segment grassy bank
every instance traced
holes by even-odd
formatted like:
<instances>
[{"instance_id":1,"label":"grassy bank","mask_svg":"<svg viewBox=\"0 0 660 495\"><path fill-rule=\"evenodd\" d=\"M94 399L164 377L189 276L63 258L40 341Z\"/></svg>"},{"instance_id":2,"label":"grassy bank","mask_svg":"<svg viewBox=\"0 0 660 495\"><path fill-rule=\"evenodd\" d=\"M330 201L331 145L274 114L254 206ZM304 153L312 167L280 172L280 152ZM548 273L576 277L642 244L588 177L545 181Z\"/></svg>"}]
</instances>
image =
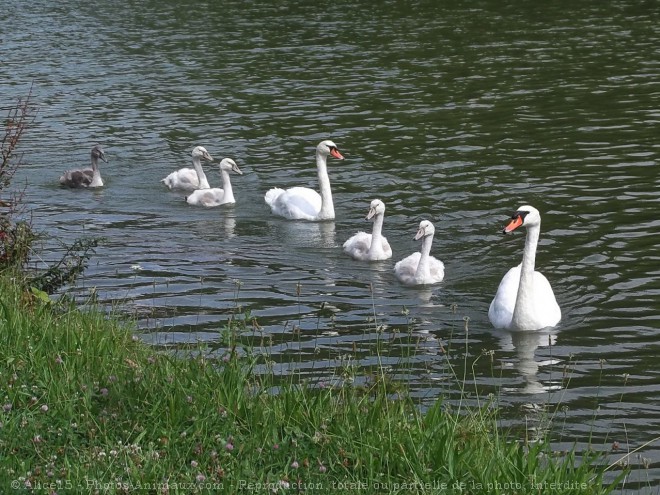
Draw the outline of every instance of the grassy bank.
<instances>
[{"instance_id":1,"label":"grassy bank","mask_svg":"<svg viewBox=\"0 0 660 495\"><path fill-rule=\"evenodd\" d=\"M497 411L486 409L452 412L440 402L423 414L405 394L389 395L384 377L374 379L367 387L315 388L299 385L274 386L274 376L254 373L255 360L247 350L233 346L236 333L245 330L240 321L232 323L221 336L230 352L215 360L196 352L191 359L159 353L133 338L130 329L100 312L63 309L27 295L6 277L0 277L0 493L462 493L607 493L602 481L602 468L591 462L577 462L573 454L555 456L542 444L524 445L497 429Z\"/></svg>"}]
</instances>

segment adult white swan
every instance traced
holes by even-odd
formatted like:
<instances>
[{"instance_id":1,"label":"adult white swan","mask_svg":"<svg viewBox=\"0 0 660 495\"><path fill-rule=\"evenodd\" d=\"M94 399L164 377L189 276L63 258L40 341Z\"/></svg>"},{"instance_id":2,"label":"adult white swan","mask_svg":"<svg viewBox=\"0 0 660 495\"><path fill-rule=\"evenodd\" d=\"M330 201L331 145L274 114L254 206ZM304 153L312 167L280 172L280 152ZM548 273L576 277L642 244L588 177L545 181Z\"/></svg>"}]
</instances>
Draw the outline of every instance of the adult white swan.
<instances>
[{"instance_id":1,"label":"adult white swan","mask_svg":"<svg viewBox=\"0 0 660 495\"><path fill-rule=\"evenodd\" d=\"M201 158L209 161L213 161L213 159L206 149L201 146L196 146L192 152L192 156L193 168L182 168L170 174L161 180L170 190L189 191L193 191L199 189L206 189L210 188L209 184L201 164Z\"/></svg>"},{"instance_id":2,"label":"adult white swan","mask_svg":"<svg viewBox=\"0 0 660 495\"><path fill-rule=\"evenodd\" d=\"M508 233L521 226L527 227L527 235L521 264L510 269L505 275L500 283L496 294L490 306L488 314L490 322L497 328L503 328L515 330L535 330L556 325L561 320L561 311L550 284L544 275L534 269L536 252L540 231L541 220L539 211L531 206L527 205L520 207L513 215L510 221L502 231Z\"/></svg>"},{"instance_id":3,"label":"adult white swan","mask_svg":"<svg viewBox=\"0 0 660 495\"><path fill-rule=\"evenodd\" d=\"M424 220L420 222L418 231L413 240L422 240L421 252L416 252L403 259L395 264L394 270L397 277L401 282L407 285L422 285L440 283L444 277L444 265L441 261L430 255L433 237L435 230L433 225L430 221Z\"/></svg>"},{"instance_id":4,"label":"adult white swan","mask_svg":"<svg viewBox=\"0 0 660 495\"><path fill-rule=\"evenodd\" d=\"M373 220L373 228L371 234L360 231L348 239L343 245L343 251L355 259L365 261L385 260L391 258L392 254L391 248L386 238L382 235L382 231L385 209L384 203L380 199L375 199L371 202L369 211L365 220Z\"/></svg>"},{"instance_id":5,"label":"adult white swan","mask_svg":"<svg viewBox=\"0 0 660 495\"><path fill-rule=\"evenodd\" d=\"M60 184L74 188L92 188L101 187L104 185L98 164L98 160L100 159L107 163L104 151L100 145L95 145L91 150L91 168L73 169L65 171L59 180Z\"/></svg>"},{"instance_id":6,"label":"adult white swan","mask_svg":"<svg viewBox=\"0 0 660 495\"><path fill-rule=\"evenodd\" d=\"M328 154L338 159L343 159L342 155L338 150L336 145L330 140L324 140L317 146L316 157L317 170L320 190L320 195L313 189L302 187L295 187L284 190L276 187L268 190L265 196L265 200L274 214L290 219L315 221L332 220L335 216L330 183L327 171L327 160Z\"/></svg>"},{"instance_id":7,"label":"adult white swan","mask_svg":"<svg viewBox=\"0 0 660 495\"><path fill-rule=\"evenodd\" d=\"M187 203L193 205L199 205L207 207L213 207L225 204L234 204L235 200L229 174L231 172L242 175L242 172L232 158L226 158L221 161L219 166L222 179L222 188L199 189L192 192L186 199Z\"/></svg>"}]
</instances>

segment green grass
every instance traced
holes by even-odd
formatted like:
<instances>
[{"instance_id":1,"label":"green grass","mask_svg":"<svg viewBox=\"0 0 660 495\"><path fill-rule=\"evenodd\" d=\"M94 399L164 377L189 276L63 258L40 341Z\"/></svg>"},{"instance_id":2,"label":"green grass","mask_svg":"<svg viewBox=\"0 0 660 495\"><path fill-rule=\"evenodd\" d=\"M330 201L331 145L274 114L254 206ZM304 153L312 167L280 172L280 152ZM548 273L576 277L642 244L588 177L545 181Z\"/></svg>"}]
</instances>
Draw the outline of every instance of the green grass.
<instances>
[{"instance_id":1,"label":"green grass","mask_svg":"<svg viewBox=\"0 0 660 495\"><path fill-rule=\"evenodd\" d=\"M132 337L130 326L99 311L63 308L26 294L6 277L0 279L0 493L302 493L502 493L607 493L614 488L603 483L604 464L601 459L571 452L556 456L545 443L525 444L498 427L498 410L492 403L476 409L462 405L459 412L440 401L424 412L404 393L391 394L386 376L377 376L361 386L323 387L294 383L268 373L255 373L257 358L237 343L248 325L239 319L229 323L219 336L229 351L215 360L203 348L186 355L158 352Z\"/></svg>"}]
</instances>

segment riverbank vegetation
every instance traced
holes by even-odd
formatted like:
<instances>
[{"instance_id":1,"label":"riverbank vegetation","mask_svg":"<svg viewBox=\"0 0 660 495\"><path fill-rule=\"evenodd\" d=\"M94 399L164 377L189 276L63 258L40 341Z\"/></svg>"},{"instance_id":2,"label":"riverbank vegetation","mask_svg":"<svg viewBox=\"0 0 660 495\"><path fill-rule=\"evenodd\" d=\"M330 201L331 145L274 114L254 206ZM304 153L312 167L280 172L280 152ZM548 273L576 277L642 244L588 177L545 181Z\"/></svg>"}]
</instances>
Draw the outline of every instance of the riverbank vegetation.
<instances>
[{"instance_id":1,"label":"riverbank vegetation","mask_svg":"<svg viewBox=\"0 0 660 495\"><path fill-rule=\"evenodd\" d=\"M203 346L180 354L154 350L132 336L130 327L96 309L83 310L37 298L6 274L0 278L0 379L3 392L0 414L0 484L31 493L95 493L133 493L136 488L149 488L149 493L235 493L241 491L263 493L309 492L324 493L549 493L606 493L603 459L587 454L553 453L546 442L522 442L498 428L498 411L495 407L457 408L439 401L423 413L401 387L394 395L384 373L358 385L324 386L281 380L266 366L255 367L263 359L239 344L241 333L252 331L250 322L240 317L230 320L219 332L222 352L208 352Z\"/></svg>"}]
</instances>

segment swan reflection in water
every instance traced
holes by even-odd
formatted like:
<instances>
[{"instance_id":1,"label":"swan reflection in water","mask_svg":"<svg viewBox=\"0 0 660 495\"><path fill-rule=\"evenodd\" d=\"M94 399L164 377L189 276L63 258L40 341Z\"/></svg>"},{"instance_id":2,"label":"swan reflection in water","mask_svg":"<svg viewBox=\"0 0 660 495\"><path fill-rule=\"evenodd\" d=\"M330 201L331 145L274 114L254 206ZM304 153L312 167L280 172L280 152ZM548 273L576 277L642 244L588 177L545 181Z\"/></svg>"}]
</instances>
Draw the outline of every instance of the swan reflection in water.
<instances>
[{"instance_id":1,"label":"swan reflection in water","mask_svg":"<svg viewBox=\"0 0 660 495\"><path fill-rule=\"evenodd\" d=\"M336 249L335 223L333 221L319 222L286 222L279 222L278 229L278 235L281 239L287 248L298 248L303 247L329 249Z\"/></svg>"},{"instance_id":2,"label":"swan reflection in water","mask_svg":"<svg viewBox=\"0 0 660 495\"><path fill-rule=\"evenodd\" d=\"M502 350L507 351L515 351L516 355L516 360L513 366L520 374L524 381L524 386L520 392L527 394L545 393L550 390L557 388L555 384L545 385L539 380L538 375L539 367L555 364L556 360L537 361L535 356L537 348L551 347L555 345L557 337L556 329L550 328L539 331L511 331L501 330L497 332Z\"/></svg>"}]
</instances>

